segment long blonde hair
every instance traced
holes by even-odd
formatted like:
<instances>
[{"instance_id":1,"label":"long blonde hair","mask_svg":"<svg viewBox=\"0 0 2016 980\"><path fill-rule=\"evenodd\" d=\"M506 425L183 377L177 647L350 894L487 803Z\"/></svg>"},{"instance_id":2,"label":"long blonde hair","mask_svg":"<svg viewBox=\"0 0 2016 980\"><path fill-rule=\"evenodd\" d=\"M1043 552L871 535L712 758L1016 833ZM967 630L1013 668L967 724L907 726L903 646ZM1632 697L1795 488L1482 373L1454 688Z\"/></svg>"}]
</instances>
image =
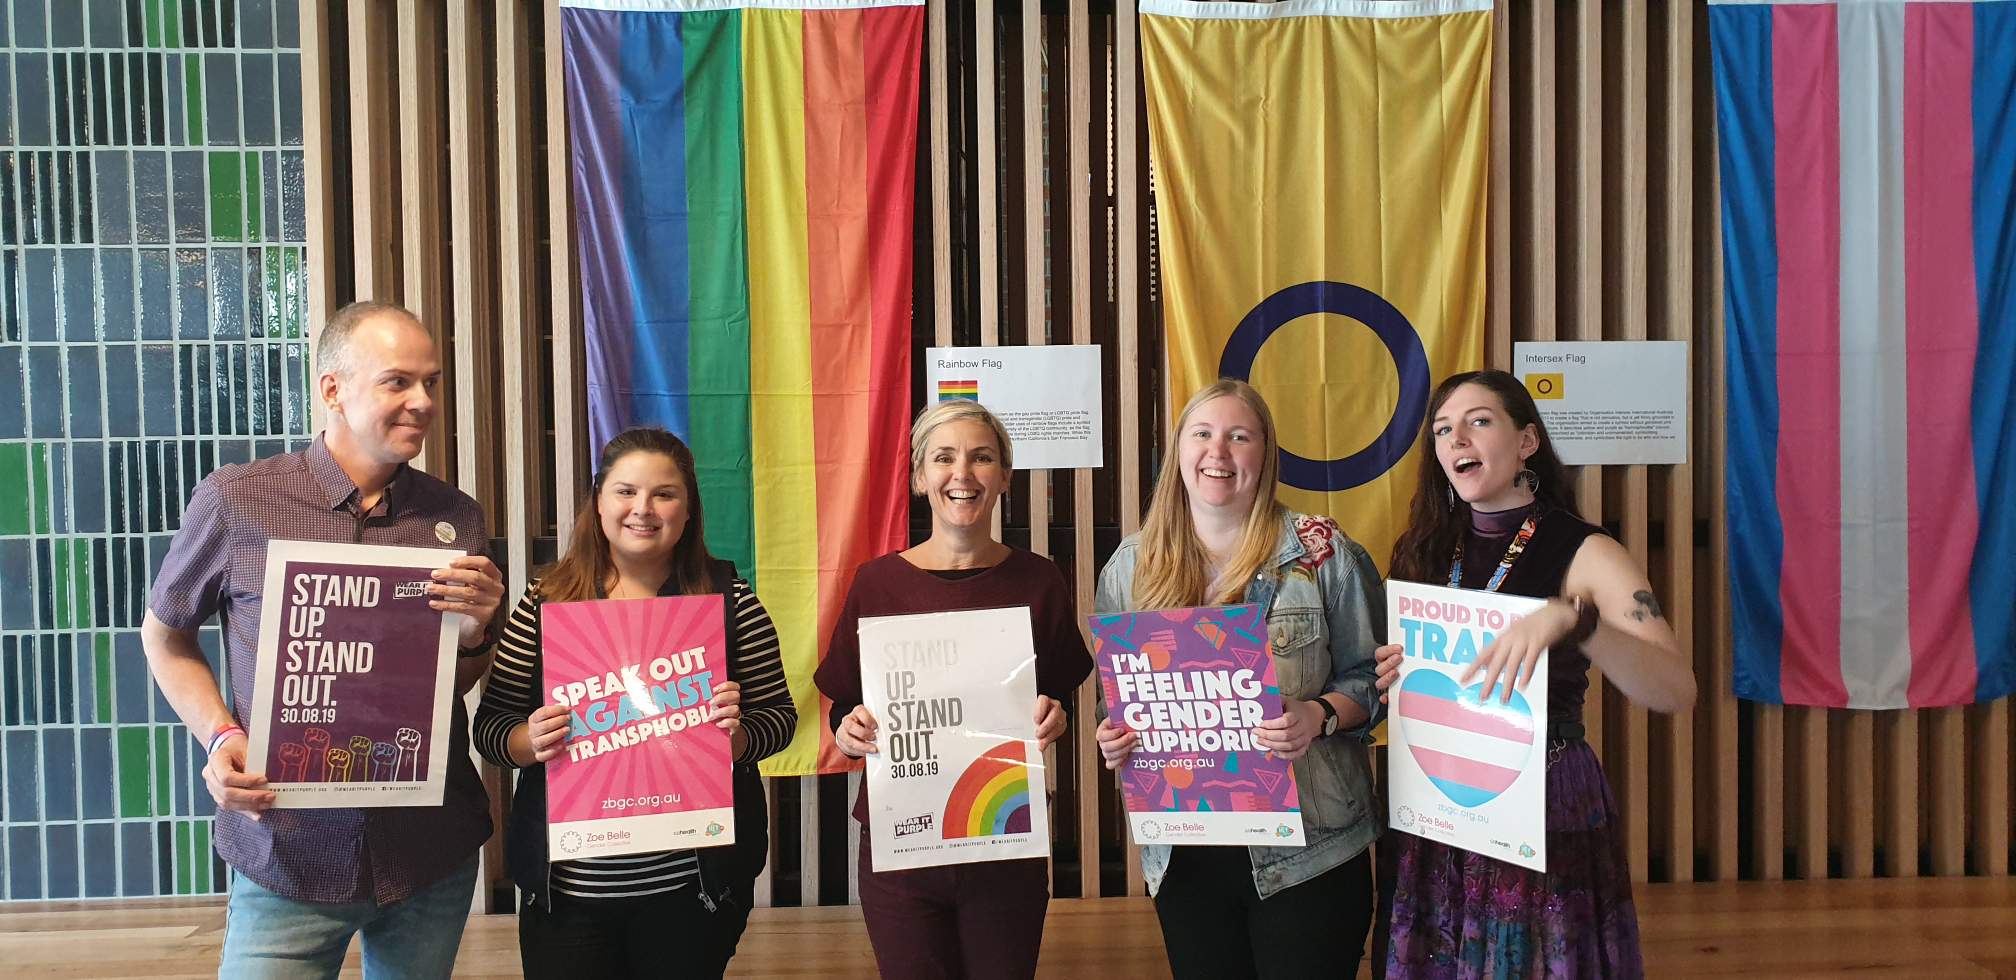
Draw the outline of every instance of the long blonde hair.
<instances>
[{"instance_id":1,"label":"long blonde hair","mask_svg":"<svg viewBox=\"0 0 2016 980\"><path fill-rule=\"evenodd\" d=\"M1281 507L1277 498L1279 459L1277 435L1271 412L1258 391L1241 380L1221 379L1193 394L1177 419L1140 533L1139 552L1133 586L1133 605L1139 609L1162 609L1237 602L1244 598L1246 587L1271 559L1277 547L1281 523ZM1263 439L1261 468L1256 495L1232 557L1211 582L1204 579L1211 560L1192 522L1188 492L1181 475L1179 442L1193 412L1208 401L1225 396L1240 398L1261 422Z\"/></svg>"}]
</instances>

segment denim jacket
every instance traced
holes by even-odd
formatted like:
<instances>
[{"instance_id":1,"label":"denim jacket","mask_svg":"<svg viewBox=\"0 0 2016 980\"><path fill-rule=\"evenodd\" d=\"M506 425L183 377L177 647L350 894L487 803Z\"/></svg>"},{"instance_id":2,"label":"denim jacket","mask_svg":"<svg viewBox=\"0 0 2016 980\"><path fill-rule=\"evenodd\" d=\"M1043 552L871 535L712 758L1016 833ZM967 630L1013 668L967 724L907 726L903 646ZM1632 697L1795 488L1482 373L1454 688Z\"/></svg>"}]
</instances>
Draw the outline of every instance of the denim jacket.
<instances>
[{"instance_id":1,"label":"denim jacket","mask_svg":"<svg viewBox=\"0 0 2016 980\"><path fill-rule=\"evenodd\" d=\"M1307 843L1305 847L1249 847L1254 883L1262 899L1324 873L1356 857L1372 843L1384 821L1375 811L1367 743L1384 710L1375 687L1374 651L1385 632L1385 606L1380 576L1365 548L1350 539L1327 517L1284 512L1276 555L1249 586L1245 601L1266 604L1269 639L1280 688L1285 698L1312 700L1325 692L1338 692L1365 708L1369 719L1363 726L1316 738L1307 754L1293 763ZM1125 539L1101 572L1095 606L1101 614L1129 610L1139 552L1136 534ZM1156 892L1168 868L1170 845L1142 845L1143 872L1151 894Z\"/></svg>"}]
</instances>

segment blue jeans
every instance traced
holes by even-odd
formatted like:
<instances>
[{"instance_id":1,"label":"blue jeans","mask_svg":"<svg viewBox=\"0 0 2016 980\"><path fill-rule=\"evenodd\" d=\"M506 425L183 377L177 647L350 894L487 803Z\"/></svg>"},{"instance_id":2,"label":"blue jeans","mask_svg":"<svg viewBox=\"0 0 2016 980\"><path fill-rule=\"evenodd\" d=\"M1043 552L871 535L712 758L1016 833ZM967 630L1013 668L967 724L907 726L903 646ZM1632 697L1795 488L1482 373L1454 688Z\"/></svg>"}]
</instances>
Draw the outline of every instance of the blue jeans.
<instances>
[{"instance_id":1,"label":"blue jeans","mask_svg":"<svg viewBox=\"0 0 2016 980\"><path fill-rule=\"evenodd\" d=\"M364 976L370 980L449 978L470 911L479 864L473 854L467 863L438 882L395 904L380 907L370 902L334 903L305 902L277 895L240 874L234 877L227 909L227 923L219 975L226 980L241 978L336 978L353 936L361 932Z\"/></svg>"}]
</instances>

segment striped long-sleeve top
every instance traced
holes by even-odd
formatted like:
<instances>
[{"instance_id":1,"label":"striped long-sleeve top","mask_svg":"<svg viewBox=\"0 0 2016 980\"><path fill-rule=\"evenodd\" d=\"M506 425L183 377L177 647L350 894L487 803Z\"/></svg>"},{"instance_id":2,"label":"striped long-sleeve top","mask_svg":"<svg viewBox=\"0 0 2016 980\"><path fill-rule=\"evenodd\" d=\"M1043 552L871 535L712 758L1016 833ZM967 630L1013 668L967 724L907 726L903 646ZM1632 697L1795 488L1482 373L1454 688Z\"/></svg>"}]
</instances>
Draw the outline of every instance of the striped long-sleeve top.
<instances>
[{"instance_id":1,"label":"striped long-sleeve top","mask_svg":"<svg viewBox=\"0 0 2016 980\"><path fill-rule=\"evenodd\" d=\"M795 733L797 715L784 672L777 633L771 618L747 582L737 578L732 588L736 625L731 674L741 685L742 727L748 742L737 763L752 763L782 750ZM501 767L518 768L507 749L511 732L545 701L533 682L541 655L539 626L542 600L535 580L513 611L501 635L482 700L472 727L474 743L481 756ZM698 875L698 857L690 850L556 862L551 868L551 889L573 897L596 899L635 898L684 888Z\"/></svg>"}]
</instances>

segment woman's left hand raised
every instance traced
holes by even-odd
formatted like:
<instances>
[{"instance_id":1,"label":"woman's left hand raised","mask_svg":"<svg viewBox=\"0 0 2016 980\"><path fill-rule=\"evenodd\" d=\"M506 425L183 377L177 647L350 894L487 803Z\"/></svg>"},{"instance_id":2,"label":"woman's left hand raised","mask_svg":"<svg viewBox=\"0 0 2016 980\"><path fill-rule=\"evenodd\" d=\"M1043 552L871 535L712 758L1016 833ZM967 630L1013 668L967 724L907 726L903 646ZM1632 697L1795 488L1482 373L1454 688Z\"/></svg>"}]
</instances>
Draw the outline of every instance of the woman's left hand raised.
<instances>
[{"instance_id":1,"label":"woman's left hand raised","mask_svg":"<svg viewBox=\"0 0 2016 980\"><path fill-rule=\"evenodd\" d=\"M1480 673L1484 679L1478 700L1489 700L1495 688L1501 691L1501 703L1509 703L1515 687L1522 691L1531 680L1541 656L1547 648L1561 641L1574 629L1578 619L1578 611L1567 602L1550 601L1546 605L1512 624L1484 649L1477 660L1468 665L1458 679L1459 685L1468 686Z\"/></svg>"}]
</instances>

